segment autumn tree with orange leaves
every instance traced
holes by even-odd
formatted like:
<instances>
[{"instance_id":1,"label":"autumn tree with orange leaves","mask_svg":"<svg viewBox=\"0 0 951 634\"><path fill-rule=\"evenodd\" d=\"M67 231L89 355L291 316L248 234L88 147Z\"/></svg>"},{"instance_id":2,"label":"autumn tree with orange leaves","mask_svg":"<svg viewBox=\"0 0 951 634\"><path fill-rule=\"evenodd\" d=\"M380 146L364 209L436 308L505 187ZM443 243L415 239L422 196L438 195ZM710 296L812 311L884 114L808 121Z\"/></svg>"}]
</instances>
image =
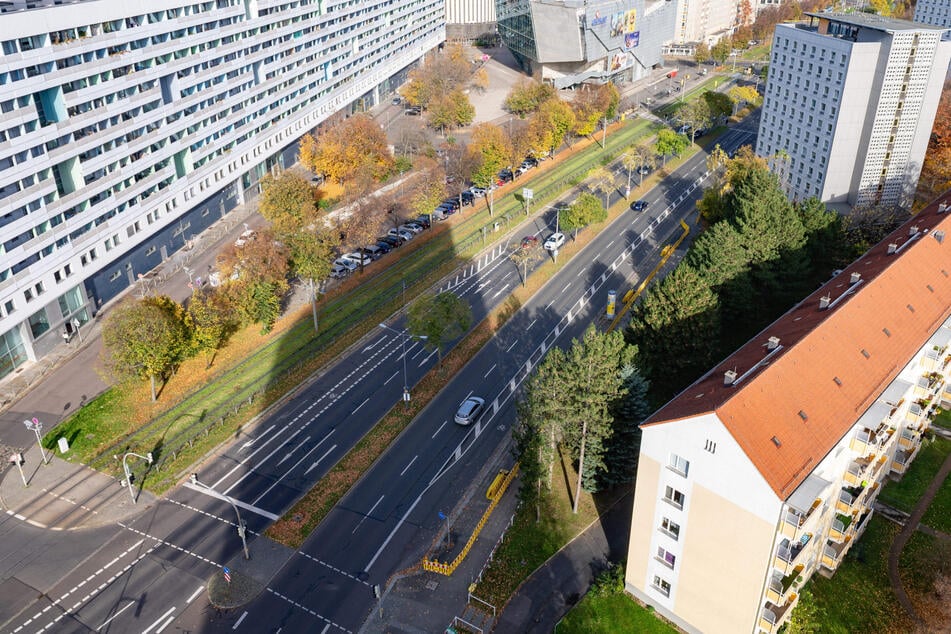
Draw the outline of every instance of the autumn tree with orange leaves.
<instances>
[{"instance_id":1,"label":"autumn tree with orange leaves","mask_svg":"<svg viewBox=\"0 0 951 634\"><path fill-rule=\"evenodd\" d=\"M332 126L316 138L306 134L300 141L299 160L304 166L337 182L347 181L363 170L369 170L376 180L383 180L392 168L393 160L388 148L388 143L385 133L371 117L361 114L357 114Z\"/></svg>"}]
</instances>

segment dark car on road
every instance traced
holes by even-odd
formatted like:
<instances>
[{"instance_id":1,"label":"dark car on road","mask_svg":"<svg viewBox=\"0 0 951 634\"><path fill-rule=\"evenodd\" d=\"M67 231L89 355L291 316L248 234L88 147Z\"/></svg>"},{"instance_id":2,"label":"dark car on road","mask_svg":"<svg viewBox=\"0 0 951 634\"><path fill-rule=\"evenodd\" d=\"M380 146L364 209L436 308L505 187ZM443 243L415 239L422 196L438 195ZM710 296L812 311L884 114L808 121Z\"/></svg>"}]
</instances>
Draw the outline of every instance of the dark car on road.
<instances>
[{"instance_id":1,"label":"dark car on road","mask_svg":"<svg viewBox=\"0 0 951 634\"><path fill-rule=\"evenodd\" d=\"M630 206L633 211L641 212L647 209L649 203L645 200L637 200Z\"/></svg>"}]
</instances>

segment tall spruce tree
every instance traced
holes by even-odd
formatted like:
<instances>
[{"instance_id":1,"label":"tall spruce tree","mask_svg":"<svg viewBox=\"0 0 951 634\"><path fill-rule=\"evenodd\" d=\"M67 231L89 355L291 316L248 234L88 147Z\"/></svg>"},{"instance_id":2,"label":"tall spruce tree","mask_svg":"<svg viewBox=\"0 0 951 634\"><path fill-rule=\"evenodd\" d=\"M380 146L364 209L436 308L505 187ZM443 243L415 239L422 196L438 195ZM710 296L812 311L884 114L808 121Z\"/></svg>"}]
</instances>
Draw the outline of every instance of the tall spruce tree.
<instances>
[{"instance_id":1,"label":"tall spruce tree","mask_svg":"<svg viewBox=\"0 0 951 634\"><path fill-rule=\"evenodd\" d=\"M639 425L649 414L651 409L648 403L649 383L634 365L628 364L621 368L619 372L623 394L611 404L611 413L613 417L613 430L604 455L605 468L596 474L596 490L605 490L634 480L638 461L641 433Z\"/></svg>"}]
</instances>

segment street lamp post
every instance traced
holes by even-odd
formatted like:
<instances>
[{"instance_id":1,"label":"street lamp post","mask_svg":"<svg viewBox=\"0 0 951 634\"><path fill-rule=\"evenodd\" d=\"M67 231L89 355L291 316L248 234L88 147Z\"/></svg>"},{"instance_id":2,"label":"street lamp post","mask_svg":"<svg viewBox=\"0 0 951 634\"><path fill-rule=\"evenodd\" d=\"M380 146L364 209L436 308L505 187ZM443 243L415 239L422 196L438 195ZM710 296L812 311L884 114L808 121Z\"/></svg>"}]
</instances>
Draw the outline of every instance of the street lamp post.
<instances>
[{"instance_id":1,"label":"street lamp post","mask_svg":"<svg viewBox=\"0 0 951 634\"><path fill-rule=\"evenodd\" d=\"M151 452L148 452L145 456L132 452L127 452L122 459L124 475L125 475L125 483L129 488L133 503L134 505L137 501L132 480L132 474L127 461L130 456L136 457L147 461L150 466L153 462L153 456Z\"/></svg>"},{"instance_id":2,"label":"street lamp post","mask_svg":"<svg viewBox=\"0 0 951 634\"><path fill-rule=\"evenodd\" d=\"M402 358L404 385L402 398L404 405L404 409L408 409L411 398L410 391L408 385L408 377L406 355L406 340L415 338L425 341L429 337L422 335L411 335L403 331L397 330L380 322L379 327L390 331L400 336L402 348Z\"/></svg>"},{"instance_id":3,"label":"street lamp post","mask_svg":"<svg viewBox=\"0 0 951 634\"><path fill-rule=\"evenodd\" d=\"M34 431L41 453L44 465L48 465L48 459L41 441L40 432L42 429L42 424L35 416L32 419L23 421L24 425L30 430Z\"/></svg>"},{"instance_id":4,"label":"street lamp post","mask_svg":"<svg viewBox=\"0 0 951 634\"><path fill-rule=\"evenodd\" d=\"M241 539L244 553L244 558L249 561L250 557L246 539L246 528L241 518L239 510L233 498L229 496L215 492L222 499L230 503L235 511L237 519L237 530L238 534ZM197 474L192 473L190 480L192 485L201 487L208 490L213 491L212 487L198 481Z\"/></svg>"}]
</instances>

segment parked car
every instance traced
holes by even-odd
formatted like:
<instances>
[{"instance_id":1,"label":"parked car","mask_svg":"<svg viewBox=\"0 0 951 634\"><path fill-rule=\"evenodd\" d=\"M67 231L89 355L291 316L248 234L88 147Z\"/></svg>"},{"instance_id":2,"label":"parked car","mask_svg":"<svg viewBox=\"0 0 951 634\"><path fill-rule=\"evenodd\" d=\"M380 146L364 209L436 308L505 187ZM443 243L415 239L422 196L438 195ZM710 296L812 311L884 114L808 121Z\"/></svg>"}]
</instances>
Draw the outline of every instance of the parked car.
<instances>
[{"instance_id":1,"label":"parked car","mask_svg":"<svg viewBox=\"0 0 951 634\"><path fill-rule=\"evenodd\" d=\"M652 170L651 169L650 167L646 165L642 165L642 166L638 168L637 173L641 175L646 175L650 174Z\"/></svg>"},{"instance_id":2,"label":"parked car","mask_svg":"<svg viewBox=\"0 0 951 634\"><path fill-rule=\"evenodd\" d=\"M413 223L405 223L400 225L398 229L407 231L415 235L420 233L424 230L420 225Z\"/></svg>"},{"instance_id":3,"label":"parked car","mask_svg":"<svg viewBox=\"0 0 951 634\"><path fill-rule=\"evenodd\" d=\"M401 103L401 97L397 96L394 96L391 101L393 105L400 105Z\"/></svg>"},{"instance_id":4,"label":"parked car","mask_svg":"<svg viewBox=\"0 0 951 634\"><path fill-rule=\"evenodd\" d=\"M337 267L341 267L345 268L349 271L354 271L359 267L358 263L342 257L334 260L333 265Z\"/></svg>"},{"instance_id":5,"label":"parked car","mask_svg":"<svg viewBox=\"0 0 951 634\"><path fill-rule=\"evenodd\" d=\"M470 396L461 403L454 418L455 423L462 425L469 425L476 421L484 409L485 400L479 397Z\"/></svg>"},{"instance_id":6,"label":"parked car","mask_svg":"<svg viewBox=\"0 0 951 634\"><path fill-rule=\"evenodd\" d=\"M455 210L458 210L460 207L459 199L455 197L451 197L453 198L448 198L443 201L440 206L446 206L450 207Z\"/></svg>"},{"instance_id":7,"label":"parked car","mask_svg":"<svg viewBox=\"0 0 951 634\"><path fill-rule=\"evenodd\" d=\"M543 246L546 250L553 251L557 250L562 247L566 239L565 234L559 232L551 235L544 242Z\"/></svg>"},{"instance_id":8,"label":"parked car","mask_svg":"<svg viewBox=\"0 0 951 634\"><path fill-rule=\"evenodd\" d=\"M648 206L648 202L645 200L637 200L630 205L630 207L633 211L640 212L645 211Z\"/></svg>"},{"instance_id":9,"label":"parked car","mask_svg":"<svg viewBox=\"0 0 951 634\"><path fill-rule=\"evenodd\" d=\"M341 279L347 277L351 273L351 269L345 266L339 265L335 263L332 266L330 273L330 277L336 279Z\"/></svg>"},{"instance_id":10,"label":"parked car","mask_svg":"<svg viewBox=\"0 0 951 634\"><path fill-rule=\"evenodd\" d=\"M377 260L381 258L386 252L380 247L374 244L370 245L367 245L359 251L373 260Z\"/></svg>"},{"instance_id":11,"label":"parked car","mask_svg":"<svg viewBox=\"0 0 951 634\"><path fill-rule=\"evenodd\" d=\"M521 175L528 172L530 168L524 164L523 164L516 168L515 172L517 175Z\"/></svg>"},{"instance_id":12,"label":"parked car","mask_svg":"<svg viewBox=\"0 0 951 634\"><path fill-rule=\"evenodd\" d=\"M460 193L459 197L464 205L473 205L475 198L474 194L470 190L465 190Z\"/></svg>"},{"instance_id":13,"label":"parked car","mask_svg":"<svg viewBox=\"0 0 951 634\"><path fill-rule=\"evenodd\" d=\"M345 254L341 258L349 261L354 262L358 265L366 266L372 262L372 258L364 253L355 251Z\"/></svg>"},{"instance_id":14,"label":"parked car","mask_svg":"<svg viewBox=\"0 0 951 634\"><path fill-rule=\"evenodd\" d=\"M414 237L414 234L406 230L400 229L391 229L388 231L388 235L396 237L402 239L404 242L410 240Z\"/></svg>"},{"instance_id":15,"label":"parked car","mask_svg":"<svg viewBox=\"0 0 951 634\"><path fill-rule=\"evenodd\" d=\"M508 169L502 169L498 174L498 185L501 186L505 184L514 180L514 175L512 171Z\"/></svg>"},{"instance_id":16,"label":"parked car","mask_svg":"<svg viewBox=\"0 0 951 634\"><path fill-rule=\"evenodd\" d=\"M394 248L398 247L402 245L403 241L398 235L389 235L385 236L378 237L378 241L385 243Z\"/></svg>"},{"instance_id":17,"label":"parked car","mask_svg":"<svg viewBox=\"0 0 951 634\"><path fill-rule=\"evenodd\" d=\"M481 187L474 186L469 189L469 191L473 196L482 197L486 196L487 190Z\"/></svg>"},{"instance_id":18,"label":"parked car","mask_svg":"<svg viewBox=\"0 0 951 634\"><path fill-rule=\"evenodd\" d=\"M411 116L417 116L421 114L421 108L418 106L413 106L405 109L404 112L405 114Z\"/></svg>"},{"instance_id":19,"label":"parked car","mask_svg":"<svg viewBox=\"0 0 951 634\"><path fill-rule=\"evenodd\" d=\"M534 235L529 235L522 238L521 243L521 248L525 249L529 249L537 246L539 242L539 238Z\"/></svg>"},{"instance_id":20,"label":"parked car","mask_svg":"<svg viewBox=\"0 0 951 634\"><path fill-rule=\"evenodd\" d=\"M445 203L443 203L434 211L434 215L439 216L437 215L448 216L456 213L457 207L453 207Z\"/></svg>"},{"instance_id":21,"label":"parked car","mask_svg":"<svg viewBox=\"0 0 951 634\"><path fill-rule=\"evenodd\" d=\"M530 167L537 167L539 163L539 159L534 156L529 155L525 158L523 162L523 166L527 164Z\"/></svg>"},{"instance_id":22,"label":"parked car","mask_svg":"<svg viewBox=\"0 0 951 634\"><path fill-rule=\"evenodd\" d=\"M385 254L391 252L395 246L381 239L379 239L375 244L375 246L379 247L381 251Z\"/></svg>"}]
</instances>

